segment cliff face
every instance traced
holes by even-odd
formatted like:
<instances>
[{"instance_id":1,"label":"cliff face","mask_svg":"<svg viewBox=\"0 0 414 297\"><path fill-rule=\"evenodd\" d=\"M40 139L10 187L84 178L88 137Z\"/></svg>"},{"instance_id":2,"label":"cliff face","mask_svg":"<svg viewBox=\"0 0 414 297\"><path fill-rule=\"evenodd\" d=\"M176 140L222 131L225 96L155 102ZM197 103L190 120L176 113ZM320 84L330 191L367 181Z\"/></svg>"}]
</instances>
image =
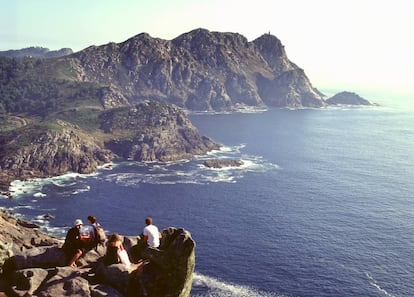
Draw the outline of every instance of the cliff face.
<instances>
[{"instance_id":1,"label":"cliff face","mask_svg":"<svg viewBox=\"0 0 414 297\"><path fill-rule=\"evenodd\" d=\"M113 153L99 145L93 138L87 136L84 132L70 124L59 120L57 125L61 127L53 129L36 126L26 126L20 129L18 134L13 132L0 134L0 140L1 144L0 155L0 178L3 182L3 186L7 186L7 184L15 179L25 179L39 177L47 177L59 175L69 172L87 173L91 173L95 171L98 165L108 162L114 157Z\"/></svg>"},{"instance_id":2,"label":"cliff face","mask_svg":"<svg viewBox=\"0 0 414 297\"><path fill-rule=\"evenodd\" d=\"M151 37L147 34L140 34L122 43L117 44L113 43L97 47L93 46L66 58L73 67L74 77L79 80L116 85L131 103L147 100L172 103L191 110L214 110L219 111L236 109L240 105L259 107L266 106L289 107L317 107L324 106L321 93L314 89L303 71L287 58L283 45L276 37L266 34L251 42L240 34L212 32L202 29L197 29L171 40L164 40Z\"/></svg>"},{"instance_id":3,"label":"cliff face","mask_svg":"<svg viewBox=\"0 0 414 297\"><path fill-rule=\"evenodd\" d=\"M119 131L125 130L134 131L129 137L112 139L106 141L105 146L118 155L124 158L142 161L169 161L192 158L195 155L202 155L213 149L217 149L220 147L208 138L199 135L198 131L192 124L182 110L172 105L164 105L148 102L137 106L120 110L111 110L103 113L100 117L102 130L106 133L113 133L118 134Z\"/></svg>"}]
</instances>

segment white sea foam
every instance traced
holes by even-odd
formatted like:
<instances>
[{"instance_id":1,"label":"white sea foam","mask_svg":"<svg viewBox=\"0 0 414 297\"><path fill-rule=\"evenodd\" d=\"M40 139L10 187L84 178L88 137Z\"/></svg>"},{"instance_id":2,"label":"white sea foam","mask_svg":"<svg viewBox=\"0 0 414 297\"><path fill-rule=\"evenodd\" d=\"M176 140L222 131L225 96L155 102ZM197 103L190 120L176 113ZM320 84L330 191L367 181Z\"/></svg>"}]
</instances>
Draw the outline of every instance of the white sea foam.
<instances>
[{"instance_id":1,"label":"white sea foam","mask_svg":"<svg viewBox=\"0 0 414 297\"><path fill-rule=\"evenodd\" d=\"M188 111L187 113L191 115L224 115L228 114L245 113L262 113L268 111L268 108L264 107L260 107L250 106L243 104L236 104L234 109L230 111Z\"/></svg>"},{"instance_id":2,"label":"white sea foam","mask_svg":"<svg viewBox=\"0 0 414 297\"><path fill-rule=\"evenodd\" d=\"M87 185L83 188L80 188L72 191L72 195L75 195L81 193L90 191L90 187L91 186Z\"/></svg>"},{"instance_id":3,"label":"white sea foam","mask_svg":"<svg viewBox=\"0 0 414 297\"><path fill-rule=\"evenodd\" d=\"M33 197L39 198L44 197L48 196L47 195L41 192L37 192L33 194Z\"/></svg>"},{"instance_id":4,"label":"white sea foam","mask_svg":"<svg viewBox=\"0 0 414 297\"><path fill-rule=\"evenodd\" d=\"M264 292L248 286L244 286L225 282L213 277L203 275L195 272L193 276L193 289L191 295L195 297L257 297L283 297L283 295L270 292ZM202 293L198 293L197 288L202 288Z\"/></svg>"},{"instance_id":5,"label":"white sea foam","mask_svg":"<svg viewBox=\"0 0 414 297\"><path fill-rule=\"evenodd\" d=\"M371 285L375 288L385 296L394 297L396 297L397 296L387 291L380 286L377 281L369 272L365 273L366 277L367 277L370 284Z\"/></svg>"},{"instance_id":6,"label":"white sea foam","mask_svg":"<svg viewBox=\"0 0 414 297\"><path fill-rule=\"evenodd\" d=\"M134 166L138 168L143 168L133 172L108 174L103 177L105 180L124 186L138 188L142 183L155 184L200 184L217 183L221 182L226 183L235 183L242 178L249 172L264 172L279 169L279 166L270 162L259 156L242 154L241 152L246 145L242 144L234 146L225 146L218 150L212 152L207 156L202 156L190 161L189 160L164 163L157 163L155 162L147 163L130 162L125 164L128 166ZM206 167L203 162L211 157L221 159L238 159L242 161L243 165L237 167L211 168Z\"/></svg>"},{"instance_id":7,"label":"white sea foam","mask_svg":"<svg viewBox=\"0 0 414 297\"><path fill-rule=\"evenodd\" d=\"M77 179L81 178L85 178L96 175L95 173L91 174L68 173L66 174L49 178L36 178L25 181L17 180L13 181L10 185L9 190L13 197L17 197L28 194L38 198L39 197L45 197L41 195L45 195L42 191L43 186L48 184L52 184L58 187L65 187L72 186L77 184Z\"/></svg>"}]
</instances>

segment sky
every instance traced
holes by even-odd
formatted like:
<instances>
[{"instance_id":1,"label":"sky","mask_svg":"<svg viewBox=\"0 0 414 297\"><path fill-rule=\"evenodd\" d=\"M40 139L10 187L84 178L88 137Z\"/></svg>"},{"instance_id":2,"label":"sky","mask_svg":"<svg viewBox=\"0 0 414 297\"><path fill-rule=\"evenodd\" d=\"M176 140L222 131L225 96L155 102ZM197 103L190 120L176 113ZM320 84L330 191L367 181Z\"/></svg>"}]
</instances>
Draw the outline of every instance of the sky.
<instances>
[{"instance_id":1,"label":"sky","mask_svg":"<svg viewBox=\"0 0 414 297\"><path fill-rule=\"evenodd\" d=\"M345 90L373 94L389 93L414 96L413 76L414 62L414 22L410 0L216 0L35 0L0 0L0 50L16 49L32 46L42 46L54 50L66 47L79 51L91 45L101 45L110 42L122 42L140 33L145 32L155 37L169 40L197 28L203 28L212 31L240 33L251 41L269 32L279 38L285 47L289 59L303 69L315 87L321 90Z\"/></svg>"}]
</instances>

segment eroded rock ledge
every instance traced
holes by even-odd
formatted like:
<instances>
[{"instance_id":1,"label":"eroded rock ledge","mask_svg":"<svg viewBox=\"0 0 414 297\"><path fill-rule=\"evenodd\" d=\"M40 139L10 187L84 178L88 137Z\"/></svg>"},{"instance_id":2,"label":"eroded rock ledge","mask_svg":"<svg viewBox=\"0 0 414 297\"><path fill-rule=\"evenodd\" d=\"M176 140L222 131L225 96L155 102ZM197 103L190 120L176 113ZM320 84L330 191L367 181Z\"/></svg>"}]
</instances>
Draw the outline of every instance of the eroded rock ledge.
<instances>
[{"instance_id":1,"label":"eroded rock ledge","mask_svg":"<svg viewBox=\"0 0 414 297\"><path fill-rule=\"evenodd\" d=\"M128 271L120 264L105 266L102 261L105 249L101 246L95 250L91 250L77 262L78 268L65 266L65 257L61 248L62 241L42 233L35 228L24 227L22 222L14 218L5 212L1 210L0 225L0 237L2 245L0 245L0 263L3 272L0 276L0 294L6 294L6 296L86 296L132 296L136 297L145 296L167 296L186 297L190 295L193 274L195 263L195 244L189 232L183 229L171 227L162 230L162 237L160 250L155 252L144 262L142 272ZM133 261L138 262L141 256L142 242L140 236L123 236L123 243Z\"/></svg>"}]
</instances>

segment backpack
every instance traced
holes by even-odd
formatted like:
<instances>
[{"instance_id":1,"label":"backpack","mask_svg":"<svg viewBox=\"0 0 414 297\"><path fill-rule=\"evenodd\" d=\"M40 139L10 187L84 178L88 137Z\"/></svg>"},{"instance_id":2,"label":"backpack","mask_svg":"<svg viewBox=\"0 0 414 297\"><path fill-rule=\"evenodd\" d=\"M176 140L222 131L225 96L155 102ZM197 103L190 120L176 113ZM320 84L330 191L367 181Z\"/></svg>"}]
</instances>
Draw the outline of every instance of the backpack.
<instances>
[{"instance_id":1,"label":"backpack","mask_svg":"<svg viewBox=\"0 0 414 297\"><path fill-rule=\"evenodd\" d=\"M93 245L94 236L93 231L89 226L82 226L80 230L79 231L79 238L81 242L81 246L84 248L90 248L91 245Z\"/></svg>"},{"instance_id":2,"label":"backpack","mask_svg":"<svg viewBox=\"0 0 414 297\"><path fill-rule=\"evenodd\" d=\"M95 239L98 244L104 244L106 242L107 238L105 231L102 227L103 226L98 225L94 227L96 228L95 229L96 239Z\"/></svg>"}]
</instances>

